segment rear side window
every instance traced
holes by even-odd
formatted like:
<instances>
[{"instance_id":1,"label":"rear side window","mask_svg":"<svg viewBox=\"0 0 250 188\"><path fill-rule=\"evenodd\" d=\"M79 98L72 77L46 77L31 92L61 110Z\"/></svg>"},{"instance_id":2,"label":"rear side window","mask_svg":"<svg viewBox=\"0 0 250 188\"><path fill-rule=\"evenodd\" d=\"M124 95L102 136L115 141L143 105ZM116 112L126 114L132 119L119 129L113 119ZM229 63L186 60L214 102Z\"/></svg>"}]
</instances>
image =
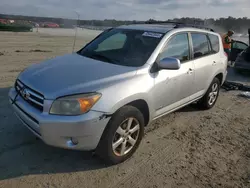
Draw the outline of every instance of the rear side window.
<instances>
[{"instance_id":1,"label":"rear side window","mask_svg":"<svg viewBox=\"0 0 250 188\"><path fill-rule=\"evenodd\" d=\"M212 53L218 53L219 51L219 37L215 35L209 34L208 36L211 43Z\"/></svg>"},{"instance_id":2,"label":"rear side window","mask_svg":"<svg viewBox=\"0 0 250 188\"><path fill-rule=\"evenodd\" d=\"M207 55L210 54L209 42L208 41L206 34L198 33L192 33L191 35L193 44L193 48L194 58L199 58Z\"/></svg>"},{"instance_id":3,"label":"rear side window","mask_svg":"<svg viewBox=\"0 0 250 188\"><path fill-rule=\"evenodd\" d=\"M189 42L188 38L188 34L186 33L181 33L183 34L178 34L172 37L167 44L163 50L160 55L160 59L166 58L167 57L171 57L176 58L180 60L180 62L184 62L190 60Z\"/></svg>"}]
</instances>

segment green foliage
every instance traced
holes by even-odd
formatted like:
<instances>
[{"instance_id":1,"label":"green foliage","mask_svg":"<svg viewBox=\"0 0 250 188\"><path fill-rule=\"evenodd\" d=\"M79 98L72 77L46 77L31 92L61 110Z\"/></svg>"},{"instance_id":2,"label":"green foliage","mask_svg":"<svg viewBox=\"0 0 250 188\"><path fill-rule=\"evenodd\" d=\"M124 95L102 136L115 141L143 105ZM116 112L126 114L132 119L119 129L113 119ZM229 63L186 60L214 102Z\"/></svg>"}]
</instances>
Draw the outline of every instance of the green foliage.
<instances>
[{"instance_id":1,"label":"green foliage","mask_svg":"<svg viewBox=\"0 0 250 188\"><path fill-rule=\"evenodd\" d=\"M134 20L124 21L112 19L98 20L80 20L79 22L75 19L49 18L51 17L38 17L14 15L8 15L0 14L0 18L6 19L21 20L26 20L31 21L36 23L51 22L56 23L60 25L64 25L61 27L68 28L73 28L73 26L77 24L83 26L92 26L92 27L96 26L101 28L102 27L115 27L121 25L133 24L138 23L142 23L142 21L138 21ZM246 33L247 33L248 28L250 28L250 19L246 17L240 18L234 18L229 16L228 18L224 18L214 19L212 18L204 20L203 19L186 17L175 19L169 20L165 19L168 21L172 21L191 24L199 24L203 22L206 25L212 28L216 31L226 31L230 29L234 30L235 32ZM156 21L154 20L150 19L152 21Z\"/></svg>"},{"instance_id":2,"label":"green foliage","mask_svg":"<svg viewBox=\"0 0 250 188\"><path fill-rule=\"evenodd\" d=\"M14 24L12 25L0 24L0 31L4 31L19 32L28 32L32 31L32 27L27 25L14 25Z\"/></svg>"}]
</instances>

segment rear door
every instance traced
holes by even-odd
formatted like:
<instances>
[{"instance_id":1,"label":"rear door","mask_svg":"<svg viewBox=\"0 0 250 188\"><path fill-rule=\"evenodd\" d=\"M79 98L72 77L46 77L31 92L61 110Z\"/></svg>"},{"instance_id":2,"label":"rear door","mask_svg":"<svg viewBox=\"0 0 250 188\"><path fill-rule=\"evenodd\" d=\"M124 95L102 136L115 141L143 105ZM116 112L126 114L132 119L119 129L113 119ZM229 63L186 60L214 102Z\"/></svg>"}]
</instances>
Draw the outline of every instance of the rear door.
<instances>
[{"instance_id":1,"label":"rear door","mask_svg":"<svg viewBox=\"0 0 250 188\"><path fill-rule=\"evenodd\" d=\"M217 49L214 53L213 50L212 50L208 36L206 33L192 32L191 35L192 43L193 49L192 47L193 54L195 74L195 95L192 96L192 99L199 97L205 93L209 84L211 83L212 76L215 74L215 69L218 59L216 54L218 50ZM220 40L217 36L217 40Z\"/></svg>"},{"instance_id":2,"label":"rear door","mask_svg":"<svg viewBox=\"0 0 250 188\"><path fill-rule=\"evenodd\" d=\"M246 43L239 41L235 41L232 45L231 49L231 53L229 59L231 61L235 61L238 55L243 51L248 48L248 45Z\"/></svg>"}]
</instances>

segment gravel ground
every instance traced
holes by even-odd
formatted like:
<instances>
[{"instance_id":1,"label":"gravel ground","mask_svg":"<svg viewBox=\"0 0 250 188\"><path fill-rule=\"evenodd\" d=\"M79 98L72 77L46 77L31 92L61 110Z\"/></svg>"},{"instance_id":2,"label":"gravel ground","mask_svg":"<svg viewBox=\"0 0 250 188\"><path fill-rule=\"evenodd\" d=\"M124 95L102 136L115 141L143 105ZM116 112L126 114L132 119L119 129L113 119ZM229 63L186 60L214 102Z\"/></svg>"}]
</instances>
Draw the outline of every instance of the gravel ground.
<instances>
[{"instance_id":1,"label":"gravel ground","mask_svg":"<svg viewBox=\"0 0 250 188\"><path fill-rule=\"evenodd\" d=\"M1 65L0 74L0 187L4 188L55 187L75 188L102 187L120 187L124 188L137 187L141 188L154 187L180 187L203 188L207 187L244 188L250 188L250 118L249 113L250 109L249 100L237 96L238 92L226 92L222 90L218 102L212 110L206 111L199 111L193 106L189 106L156 121L147 127L147 133L139 149L131 159L122 164L114 166L105 166L98 158L87 152L70 151L51 147L36 139L19 121L14 115L8 103L7 93L19 72L29 65L36 63L45 59L72 52L73 36L62 36L48 35L46 31L39 33L0 33L0 61ZM76 49L92 39L95 34L85 31L90 33L77 38ZM250 78L234 74L230 68L229 73L229 79L250 84Z\"/></svg>"}]
</instances>

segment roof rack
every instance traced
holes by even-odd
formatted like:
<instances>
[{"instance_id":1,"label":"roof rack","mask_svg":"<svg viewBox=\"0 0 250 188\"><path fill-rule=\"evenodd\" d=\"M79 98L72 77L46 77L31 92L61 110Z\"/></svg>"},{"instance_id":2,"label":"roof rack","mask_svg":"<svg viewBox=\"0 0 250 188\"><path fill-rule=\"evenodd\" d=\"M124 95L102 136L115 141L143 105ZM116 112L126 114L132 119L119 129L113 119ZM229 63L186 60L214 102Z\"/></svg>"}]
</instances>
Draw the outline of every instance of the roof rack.
<instances>
[{"instance_id":1,"label":"roof rack","mask_svg":"<svg viewBox=\"0 0 250 188\"><path fill-rule=\"evenodd\" d=\"M200 25L194 24L189 24L177 22L171 21L146 21L145 24L167 24L165 25L169 24L174 25L174 28L189 27L198 28L200 29L204 29L214 32L214 30L210 28Z\"/></svg>"}]
</instances>

